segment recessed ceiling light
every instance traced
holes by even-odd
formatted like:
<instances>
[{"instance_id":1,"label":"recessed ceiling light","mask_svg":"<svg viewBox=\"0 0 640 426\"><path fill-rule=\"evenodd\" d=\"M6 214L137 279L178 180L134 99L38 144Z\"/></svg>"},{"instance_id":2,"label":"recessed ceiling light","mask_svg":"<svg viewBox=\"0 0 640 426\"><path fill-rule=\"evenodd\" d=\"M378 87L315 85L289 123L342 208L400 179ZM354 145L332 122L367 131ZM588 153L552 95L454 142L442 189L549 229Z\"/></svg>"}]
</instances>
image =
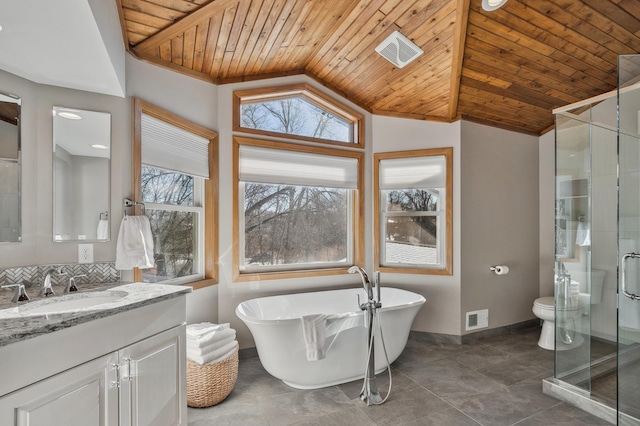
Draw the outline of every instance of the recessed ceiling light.
<instances>
[{"instance_id":1,"label":"recessed ceiling light","mask_svg":"<svg viewBox=\"0 0 640 426\"><path fill-rule=\"evenodd\" d=\"M97 149L105 150L109 149L108 147L100 144L92 144L91 147Z\"/></svg>"},{"instance_id":2,"label":"recessed ceiling light","mask_svg":"<svg viewBox=\"0 0 640 426\"><path fill-rule=\"evenodd\" d=\"M486 11L492 11L497 9L503 6L507 1L508 0L482 0L482 8Z\"/></svg>"},{"instance_id":3,"label":"recessed ceiling light","mask_svg":"<svg viewBox=\"0 0 640 426\"><path fill-rule=\"evenodd\" d=\"M74 120L79 120L83 118L79 115L71 112L65 111L61 111L63 112L58 112L57 115L63 118Z\"/></svg>"},{"instance_id":4,"label":"recessed ceiling light","mask_svg":"<svg viewBox=\"0 0 640 426\"><path fill-rule=\"evenodd\" d=\"M2 31L2 26L0 24L0 31Z\"/></svg>"}]
</instances>

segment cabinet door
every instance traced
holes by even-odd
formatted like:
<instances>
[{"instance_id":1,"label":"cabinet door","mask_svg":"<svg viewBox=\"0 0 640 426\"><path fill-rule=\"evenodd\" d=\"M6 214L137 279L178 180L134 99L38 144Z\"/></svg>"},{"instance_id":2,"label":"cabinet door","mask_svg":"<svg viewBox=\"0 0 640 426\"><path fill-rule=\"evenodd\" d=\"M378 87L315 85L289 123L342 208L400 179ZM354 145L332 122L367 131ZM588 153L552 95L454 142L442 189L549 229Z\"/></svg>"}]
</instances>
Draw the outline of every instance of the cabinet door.
<instances>
[{"instance_id":1,"label":"cabinet door","mask_svg":"<svg viewBox=\"0 0 640 426\"><path fill-rule=\"evenodd\" d=\"M113 366L117 361L117 352L86 363L14 392L0 399L0 424L20 426L116 426L118 422L118 388L113 384L117 382L117 375ZM43 362L46 362L46 354L43 354Z\"/></svg>"},{"instance_id":2,"label":"cabinet door","mask_svg":"<svg viewBox=\"0 0 640 426\"><path fill-rule=\"evenodd\" d=\"M185 349L185 326L180 326L158 334L119 351L121 370L121 391L120 398L121 426L163 426L186 425L186 372Z\"/></svg>"}]
</instances>

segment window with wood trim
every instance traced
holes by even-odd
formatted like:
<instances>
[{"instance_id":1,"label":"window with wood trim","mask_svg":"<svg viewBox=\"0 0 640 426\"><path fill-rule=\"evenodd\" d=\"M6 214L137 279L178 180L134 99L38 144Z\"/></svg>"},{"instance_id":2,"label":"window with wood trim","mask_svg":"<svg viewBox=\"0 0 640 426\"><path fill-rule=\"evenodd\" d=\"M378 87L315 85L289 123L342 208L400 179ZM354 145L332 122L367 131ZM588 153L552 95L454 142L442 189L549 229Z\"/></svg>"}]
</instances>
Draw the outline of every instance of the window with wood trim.
<instances>
[{"instance_id":1,"label":"window with wood trim","mask_svg":"<svg viewBox=\"0 0 640 426\"><path fill-rule=\"evenodd\" d=\"M218 247L217 234L218 218L217 133L144 101L136 98L134 103L133 182L133 198L144 203L144 211L138 209L137 214L145 214L150 221L154 242L154 268L133 271L135 281L187 284L197 288L217 283Z\"/></svg>"},{"instance_id":2,"label":"window with wood trim","mask_svg":"<svg viewBox=\"0 0 640 426\"><path fill-rule=\"evenodd\" d=\"M294 85L241 91L235 91L233 97L234 105L233 122L235 131L265 135L286 137L286 138L312 142L324 143L363 148L363 115L341 104L310 86L305 84Z\"/></svg>"},{"instance_id":3,"label":"window with wood trim","mask_svg":"<svg viewBox=\"0 0 640 426\"><path fill-rule=\"evenodd\" d=\"M362 263L362 245L363 222L361 208L363 201L362 183L363 169L363 152L358 152L234 137L234 212L234 276L235 281L341 274L350 266Z\"/></svg>"},{"instance_id":4,"label":"window with wood trim","mask_svg":"<svg viewBox=\"0 0 640 426\"><path fill-rule=\"evenodd\" d=\"M380 271L445 275L452 275L452 152L452 148L433 149L374 154L374 187L375 259L376 266Z\"/></svg>"}]
</instances>

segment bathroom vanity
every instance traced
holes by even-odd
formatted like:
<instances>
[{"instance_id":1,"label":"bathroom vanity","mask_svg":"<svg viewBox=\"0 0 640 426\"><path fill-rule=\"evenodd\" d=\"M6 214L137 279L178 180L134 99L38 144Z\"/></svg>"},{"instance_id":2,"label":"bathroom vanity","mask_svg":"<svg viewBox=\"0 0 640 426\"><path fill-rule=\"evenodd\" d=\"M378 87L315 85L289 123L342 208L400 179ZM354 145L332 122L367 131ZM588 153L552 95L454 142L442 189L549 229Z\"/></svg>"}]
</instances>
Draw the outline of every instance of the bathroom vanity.
<instances>
[{"instance_id":1,"label":"bathroom vanity","mask_svg":"<svg viewBox=\"0 0 640 426\"><path fill-rule=\"evenodd\" d=\"M31 313L14 309L0 310L0 358L4 367L0 384L0 425L39 426L186 425L186 379L185 340L186 294L192 290L188 287L141 283L116 286L108 291L122 297L100 305L58 312L52 307L45 309L49 313Z\"/></svg>"}]
</instances>

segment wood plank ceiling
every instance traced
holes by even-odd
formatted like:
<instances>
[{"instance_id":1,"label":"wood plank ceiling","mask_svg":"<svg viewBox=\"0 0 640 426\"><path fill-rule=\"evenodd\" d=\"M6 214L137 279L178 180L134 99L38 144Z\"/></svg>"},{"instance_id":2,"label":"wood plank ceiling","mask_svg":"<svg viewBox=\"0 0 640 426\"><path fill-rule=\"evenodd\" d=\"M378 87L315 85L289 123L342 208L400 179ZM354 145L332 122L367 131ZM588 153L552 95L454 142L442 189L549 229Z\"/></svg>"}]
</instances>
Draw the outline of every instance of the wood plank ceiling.
<instances>
[{"instance_id":1,"label":"wood plank ceiling","mask_svg":"<svg viewBox=\"0 0 640 426\"><path fill-rule=\"evenodd\" d=\"M617 56L640 52L640 2L635 0L511 0L494 12L483 11L480 0L117 0L126 44L132 54L146 61L217 84L295 74L306 74L372 113L383 115L450 122L462 118L529 134L542 134L553 126L552 109L613 90L617 83ZM424 50L424 54L403 68L398 68L375 52L375 47L396 29Z\"/></svg>"}]
</instances>

